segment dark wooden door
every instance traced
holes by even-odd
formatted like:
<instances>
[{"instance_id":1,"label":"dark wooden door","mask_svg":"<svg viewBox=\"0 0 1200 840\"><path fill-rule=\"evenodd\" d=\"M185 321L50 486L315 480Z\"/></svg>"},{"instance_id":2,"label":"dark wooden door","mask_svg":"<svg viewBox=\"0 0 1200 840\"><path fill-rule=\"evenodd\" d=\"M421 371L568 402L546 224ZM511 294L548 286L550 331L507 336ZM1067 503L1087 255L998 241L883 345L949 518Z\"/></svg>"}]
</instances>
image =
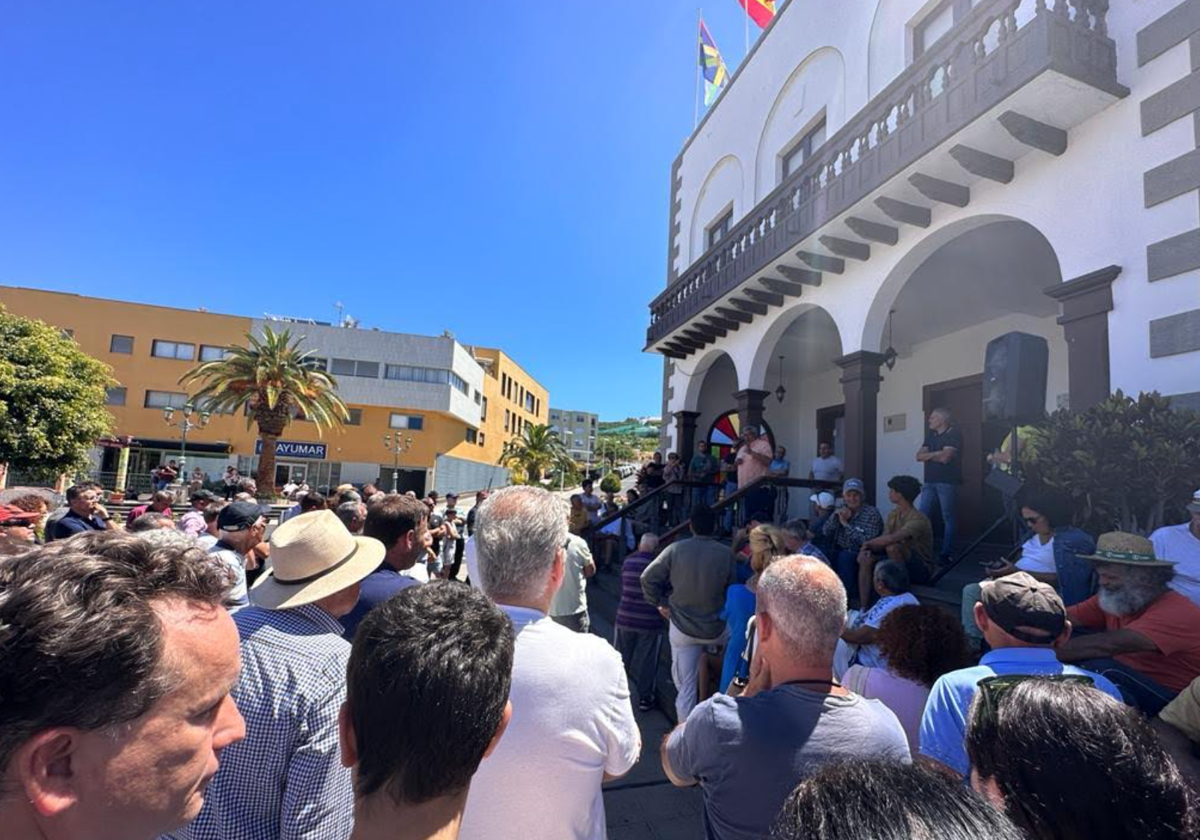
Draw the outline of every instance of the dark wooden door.
<instances>
[{"instance_id":1,"label":"dark wooden door","mask_svg":"<svg viewBox=\"0 0 1200 840\"><path fill-rule=\"evenodd\" d=\"M924 407L926 419L932 408L941 407L948 408L963 436L964 448L962 453L963 483L958 502L958 542L970 541L978 534L985 516L985 504L983 479L986 474L986 455L983 444L982 401L982 373L954 380L928 385L924 389Z\"/></svg>"}]
</instances>

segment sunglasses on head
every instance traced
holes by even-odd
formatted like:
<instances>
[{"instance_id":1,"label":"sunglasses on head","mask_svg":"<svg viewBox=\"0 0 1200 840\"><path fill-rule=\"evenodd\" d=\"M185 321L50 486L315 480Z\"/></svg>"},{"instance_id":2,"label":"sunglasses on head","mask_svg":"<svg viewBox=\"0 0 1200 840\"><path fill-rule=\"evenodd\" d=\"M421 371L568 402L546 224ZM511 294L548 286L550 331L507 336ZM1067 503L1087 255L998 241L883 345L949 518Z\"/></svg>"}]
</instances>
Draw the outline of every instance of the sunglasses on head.
<instances>
[{"instance_id":1,"label":"sunglasses on head","mask_svg":"<svg viewBox=\"0 0 1200 840\"><path fill-rule=\"evenodd\" d=\"M977 683L981 704L977 713L981 724L995 725L998 720L999 709L1001 701L1016 685L1029 680L1040 680L1056 683L1067 683L1095 687L1094 678L1084 675L1074 674L1039 675L1013 674L993 676L983 679Z\"/></svg>"}]
</instances>

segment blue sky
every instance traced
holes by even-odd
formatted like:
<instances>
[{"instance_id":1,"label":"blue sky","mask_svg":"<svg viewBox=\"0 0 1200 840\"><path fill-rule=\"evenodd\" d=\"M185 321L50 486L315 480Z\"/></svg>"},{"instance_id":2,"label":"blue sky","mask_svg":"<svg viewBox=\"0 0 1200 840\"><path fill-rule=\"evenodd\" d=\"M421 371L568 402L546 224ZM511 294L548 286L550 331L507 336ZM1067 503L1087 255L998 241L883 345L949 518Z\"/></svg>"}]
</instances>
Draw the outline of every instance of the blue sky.
<instances>
[{"instance_id":1,"label":"blue sky","mask_svg":"<svg viewBox=\"0 0 1200 840\"><path fill-rule=\"evenodd\" d=\"M73 0L4 0L0 22L0 282L251 316L266 312L333 320L336 300L368 327L436 334L448 328L463 342L503 347L549 388L555 406L597 411L606 419L659 412L661 362L642 351L648 303L665 282L669 166L692 127L696 45L696 5L668 0L418 2L414 0ZM712 0L704 16L732 71L743 54L742 12L735 0Z\"/></svg>"}]
</instances>

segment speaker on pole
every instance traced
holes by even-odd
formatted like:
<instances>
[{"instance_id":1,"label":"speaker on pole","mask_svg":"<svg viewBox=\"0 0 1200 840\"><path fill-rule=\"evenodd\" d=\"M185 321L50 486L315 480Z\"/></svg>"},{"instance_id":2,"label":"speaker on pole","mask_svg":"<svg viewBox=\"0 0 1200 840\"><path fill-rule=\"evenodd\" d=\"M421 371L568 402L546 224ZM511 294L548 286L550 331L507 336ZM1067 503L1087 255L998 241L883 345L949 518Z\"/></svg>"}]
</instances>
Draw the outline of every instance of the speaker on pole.
<instances>
[{"instance_id":1,"label":"speaker on pole","mask_svg":"<svg viewBox=\"0 0 1200 840\"><path fill-rule=\"evenodd\" d=\"M1014 331L998 337L989 342L986 349L983 388L983 421L1019 425L1040 420L1045 414L1049 352L1047 341L1041 337Z\"/></svg>"}]
</instances>

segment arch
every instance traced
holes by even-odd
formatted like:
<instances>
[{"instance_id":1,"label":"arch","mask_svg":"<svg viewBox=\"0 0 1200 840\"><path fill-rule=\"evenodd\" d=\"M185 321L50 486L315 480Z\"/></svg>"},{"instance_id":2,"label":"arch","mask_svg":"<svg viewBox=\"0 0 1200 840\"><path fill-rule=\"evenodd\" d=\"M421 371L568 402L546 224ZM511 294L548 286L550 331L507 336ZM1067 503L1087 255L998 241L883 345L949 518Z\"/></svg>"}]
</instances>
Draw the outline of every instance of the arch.
<instances>
[{"instance_id":1,"label":"arch","mask_svg":"<svg viewBox=\"0 0 1200 840\"><path fill-rule=\"evenodd\" d=\"M734 387L730 389L730 400L734 391L738 390L741 377L734 357L724 350L711 347L696 356L694 360L688 360L691 364L691 371L684 370L681 363L677 363L676 368L687 377L682 410L695 411L699 410L702 392L711 370L726 361L732 370Z\"/></svg>"},{"instance_id":2,"label":"arch","mask_svg":"<svg viewBox=\"0 0 1200 840\"><path fill-rule=\"evenodd\" d=\"M734 221L738 220L745 211L743 195L745 181L743 164L736 155L730 154L719 159L709 173L695 198L691 223L689 228L688 265L697 260L707 249L705 239L705 228L718 218L726 208L732 208Z\"/></svg>"},{"instance_id":3,"label":"arch","mask_svg":"<svg viewBox=\"0 0 1200 840\"><path fill-rule=\"evenodd\" d=\"M788 366L790 371L798 376L832 367L833 360L841 356L843 344L840 330L833 316L825 308L809 303L798 303L775 318L768 329L759 340L750 369L750 382L761 383L754 387L766 387L768 370L776 361L778 345L785 335L791 332L800 344L800 353L792 353L793 362Z\"/></svg>"},{"instance_id":4,"label":"arch","mask_svg":"<svg viewBox=\"0 0 1200 840\"><path fill-rule=\"evenodd\" d=\"M931 262L935 257L953 259L955 255L942 249L953 244L967 255L976 250L981 261L984 249L971 246L987 244L990 238L994 248L1004 252L1006 242L1019 242L1020 248L1016 254L1011 248L998 263L1003 264L1019 258L1044 266L1052 263L1053 283L1062 280L1058 254L1039 227L1026 220L1009 215L995 213L977 215L951 222L931 232L910 248L892 269L876 291L863 325L860 348L878 352L886 348L888 315L906 289L913 290L910 283L923 269L928 272L937 267ZM980 293L973 302L994 305L999 313L1032 309L1040 313L1054 312L1053 302L1042 294L1042 289L1052 283L1038 281L1035 275L1014 274L1015 282L991 283L985 269L993 265L981 265L978 273L964 273L962 284L946 287L952 294L938 296L943 305L952 306L955 291L962 297L969 289ZM897 323L934 322L937 316L924 311L918 316L906 317L897 311Z\"/></svg>"},{"instance_id":5,"label":"arch","mask_svg":"<svg viewBox=\"0 0 1200 840\"><path fill-rule=\"evenodd\" d=\"M824 109L828 135L844 122L846 87L845 61L841 52L832 47L821 47L808 54L791 73L779 91L766 117L756 150L754 179L755 202L759 201L778 185L777 157ZM813 93L807 91L812 81Z\"/></svg>"}]
</instances>

